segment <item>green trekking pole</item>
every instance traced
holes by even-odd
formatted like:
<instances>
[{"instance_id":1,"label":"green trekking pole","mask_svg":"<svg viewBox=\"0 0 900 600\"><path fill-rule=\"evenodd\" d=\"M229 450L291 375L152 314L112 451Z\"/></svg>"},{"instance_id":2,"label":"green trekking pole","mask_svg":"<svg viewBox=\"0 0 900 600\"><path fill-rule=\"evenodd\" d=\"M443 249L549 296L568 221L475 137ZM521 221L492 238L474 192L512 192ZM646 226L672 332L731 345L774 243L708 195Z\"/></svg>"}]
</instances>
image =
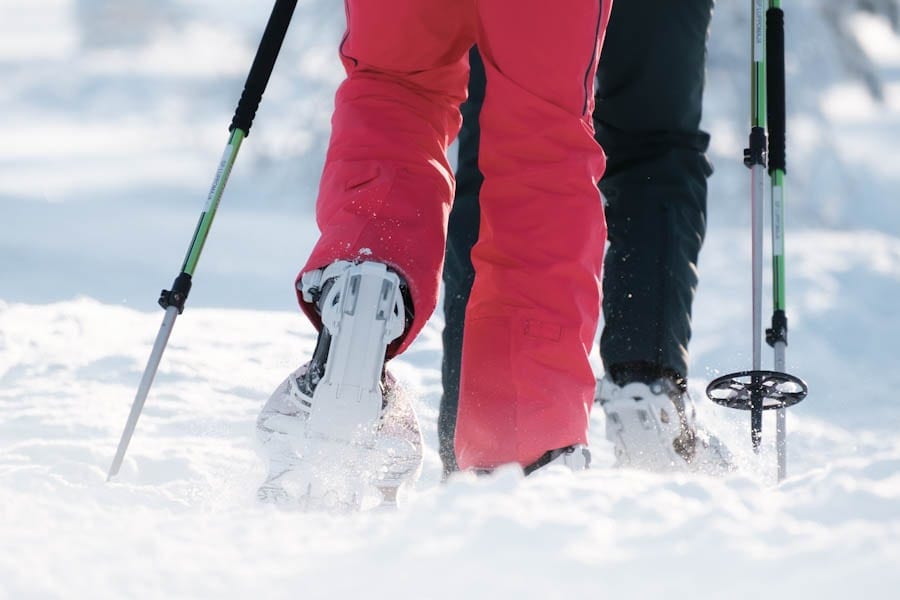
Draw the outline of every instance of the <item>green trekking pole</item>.
<instances>
[{"instance_id":1,"label":"green trekking pole","mask_svg":"<svg viewBox=\"0 0 900 600\"><path fill-rule=\"evenodd\" d=\"M107 482L118 473L159 365L177 316L182 313L191 288L193 276L227 182L242 142L248 135L286 34L296 5L296 0L276 0L264 32L229 129L230 135L181 269L170 290L162 290L158 303L166 312L141 380L114 458L108 473Z\"/></svg>"},{"instance_id":2,"label":"green trekking pole","mask_svg":"<svg viewBox=\"0 0 900 600\"><path fill-rule=\"evenodd\" d=\"M786 409L804 399L808 391L807 383L785 372L785 350L787 343L787 320L785 310L784 229L785 131L784 18L780 0L769 0L765 11L766 0L752 0L751 23L751 131L748 148L744 152L744 163L751 170L752 320L753 333L752 370L729 374L713 380L707 388L708 398L723 406L751 411L751 439L754 451L759 454L762 436L763 410L776 409L776 443L779 483L786 475ZM767 175L769 179L772 208L773 302L774 309L771 327L766 330L766 341L775 349L774 370L762 370L762 299L764 200ZM767 140L767 124L771 137Z\"/></svg>"},{"instance_id":3,"label":"green trekking pole","mask_svg":"<svg viewBox=\"0 0 900 600\"><path fill-rule=\"evenodd\" d=\"M780 0L770 0L766 20L767 88L769 131L769 172L771 188L773 310L771 325L766 332L766 341L774 350L774 370L784 372L786 367L787 325L786 309L784 240L785 231L784 207L785 203L786 151L786 105L784 16ZM786 475L787 450L786 445L786 407L779 407L776 411L776 444L778 459L778 482L782 481Z\"/></svg>"}]
</instances>

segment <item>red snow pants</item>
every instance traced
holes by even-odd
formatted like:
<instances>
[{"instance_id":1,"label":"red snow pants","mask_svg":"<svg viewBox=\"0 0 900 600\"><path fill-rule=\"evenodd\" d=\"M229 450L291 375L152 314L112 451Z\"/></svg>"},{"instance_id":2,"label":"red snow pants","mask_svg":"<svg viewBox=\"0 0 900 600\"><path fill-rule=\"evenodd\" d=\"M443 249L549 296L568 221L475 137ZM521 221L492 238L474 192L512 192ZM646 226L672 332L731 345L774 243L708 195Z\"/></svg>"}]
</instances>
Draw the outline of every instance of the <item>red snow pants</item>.
<instances>
[{"instance_id":1,"label":"red snow pants","mask_svg":"<svg viewBox=\"0 0 900 600\"><path fill-rule=\"evenodd\" d=\"M331 138L315 210L321 236L301 273L342 260L384 262L400 273L408 284L416 317L404 337L387 350L390 357L407 348L435 310L454 180L445 154L461 125L459 106L466 97L468 49L477 42L487 70L487 92L481 115L480 168L484 175L480 237L472 255L476 276L466 316L456 448L460 468L490 468L507 463L531 464L548 450L586 442L595 381L589 359L600 311L600 275L606 230L598 184L606 158L593 138L592 117L594 75L612 0L345 0L348 28L339 51L348 76L336 93ZM299 300L314 324L321 326L315 310Z\"/></svg>"}]
</instances>

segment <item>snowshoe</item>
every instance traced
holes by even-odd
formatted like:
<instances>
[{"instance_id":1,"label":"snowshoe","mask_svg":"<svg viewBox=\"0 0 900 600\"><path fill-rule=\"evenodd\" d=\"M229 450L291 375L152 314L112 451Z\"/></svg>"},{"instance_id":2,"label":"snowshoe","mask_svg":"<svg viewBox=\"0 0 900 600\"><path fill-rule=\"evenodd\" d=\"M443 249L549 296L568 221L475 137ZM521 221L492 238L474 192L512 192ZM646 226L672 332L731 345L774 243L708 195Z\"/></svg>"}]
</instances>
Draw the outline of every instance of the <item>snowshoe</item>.
<instances>
[{"instance_id":1,"label":"snowshoe","mask_svg":"<svg viewBox=\"0 0 900 600\"><path fill-rule=\"evenodd\" d=\"M382 264L369 262L357 264L342 261L303 276L301 282L304 298L316 303L324 323L311 361L294 371L274 392L262 410L257 421L258 436L269 464L269 474L257 493L260 500L310 509L357 510L376 504L395 505L400 487L414 482L422 467L422 440L416 415L405 394L384 368L386 347L404 331L405 315L399 277Z\"/></svg>"},{"instance_id":2,"label":"snowshoe","mask_svg":"<svg viewBox=\"0 0 900 600\"><path fill-rule=\"evenodd\" d=\"M696 410L690 397L668 378L661 378L651 383L631 382L620 386L607 377L598 382L595 402L602 408L606 418L606 439L613 443L616 457L616 466L635 468L658 472L673 471L703 472L709 474L724 474L734 469L731 455L724 443L697 422Z\"/></svg>"}]
</instances>

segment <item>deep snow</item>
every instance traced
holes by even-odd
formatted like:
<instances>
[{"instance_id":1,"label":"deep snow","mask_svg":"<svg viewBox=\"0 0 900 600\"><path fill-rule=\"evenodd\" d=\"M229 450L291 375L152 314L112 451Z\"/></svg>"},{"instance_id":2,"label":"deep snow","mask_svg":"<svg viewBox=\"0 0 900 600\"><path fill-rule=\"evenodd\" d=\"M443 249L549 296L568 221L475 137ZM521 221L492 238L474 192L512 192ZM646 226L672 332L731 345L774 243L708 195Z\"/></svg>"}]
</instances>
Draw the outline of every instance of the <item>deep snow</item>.
<instances>
[{"instance_id":1,"label":"deep snow","mask_svg":"<svg viewBox=\"0 0 900 600\"><path fill-rule=\"evenodd\" d=\"M392 370L413 392L426 437L426 465L421 481L399 513L344 516L287 513L256 504L253 493L264 472L253 445L253 418L271 389L313 349L314 333L295 309L291 283L316 234L311 209L334 87L340 79L334 48L341 33L343 10L327 0L301 2L275 75L238 162L199 267L189 306L177 325L119 479L108 485L104 477L162 316L153 303L176 275L227 134L227 125L270 5L229 1L4 0L0 31L0 108L7 140L0 152L0 598L116 597L569 598L576 596L779 598L894 598L900 585L900 414L892 391L900 388L898 295L900 291L900 151L900 40L885 17L852 13L847 3L796 0L788 4L789 144L788 296L790 324L789 369L810 382L810 398L789 413L790 479L775 488L770 434L761 460L749 453L748 419L702 401L704 384L715 375L750 367L748 176L739 159L746 136L746 7L723 2L714 18L705 124L713 135L709 238L703 251L692 348L692 388L704 418L737 452L742 470L724 479L613 470L600 415L594 416L594 470L578 476L557 472L526 480L509 470L479 481L463 477L440 486L436 431L442 321L439 313Z\"/></svg>"}]
</instances>

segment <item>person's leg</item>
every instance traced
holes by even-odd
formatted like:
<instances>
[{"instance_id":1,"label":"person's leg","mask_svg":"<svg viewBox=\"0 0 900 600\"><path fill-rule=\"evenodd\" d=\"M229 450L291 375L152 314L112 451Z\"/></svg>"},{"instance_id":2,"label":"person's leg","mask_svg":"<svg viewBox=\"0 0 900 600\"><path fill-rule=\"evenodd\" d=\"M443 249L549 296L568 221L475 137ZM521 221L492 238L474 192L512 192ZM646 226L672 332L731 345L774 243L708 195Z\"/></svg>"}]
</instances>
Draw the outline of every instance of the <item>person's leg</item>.
<instances>
[{"instance_id":1,"label":"person's leg","mask_svg":"<svg viewBox=\"0 0 900 600\"><path fill-rule=\"evenodd\" d=\"M453 179L445 153L460 125L459 104L464 100L468 70L466 53L475 40L471 10L444 0L395 0L375 2L347 1L348 30L340 49L347 76L336 94L331 137L316 208L321 236L301 274L324 267L338 260L383 262L400 274L408 286L414 310L414 319L404 335L387 349L389 357L406 348L434 310L439 285L447 217L453 191ZM321 325L316 309L298 294L302 308L317 326Z\"/></svg>"},{"instance_id":2,"label":"person's leg","mask_svg":"<svg viewBox=\"0 0 900 600\"><path fill-rule=\"evenodd\" d=\"M705 233L707 178L712 172L705 153L710 139L700 128L707 36L714 0L633 0L615 3L598 75L598 94L594 115L597 138L608 155L607 171L600 185L605 197L610 246L605 261L603 285L604 327L599 348L606 373L620 384L635 380L649 382L666 375L678 381L687 376L688 344L691 334L691 307L697 282L696 262Z\"/></svg>"},{"instance_id":3,"label":"person's leg","mask_svg":"<svg viewBox=\"0 0 900 600\"><path fill-rule=\"evenodd\" d=\"M588 356L594 340L600 305L599 277L605 240L603 209L596 185L603 171L603 154L594 140L590 121L596 60L608 16L608 3L591 0L570 1L564 11L541 0L520 0L515 6L514 26L510 26L510 4L504 0L482 0L478 5L480 31L478 42L487 74L487 90L480 120L482 129L479 165L485 177L482 190L480 236L471 254L476 274L466 315L455 449L460 468L489 468L512 461L527 466L550 450L587 442L588 415L593 401L594 378Z\"/></svg>"},{"instance_id":4,"label":"person's leg","mask_svg":"<svg viewBox=\"0 0 900 600\"><path fill-rule=\"evenodd\" d=\"M697 281L697 259L705 235L707 180L712 171L705 154L710 139L700 128L707 36L714 0L688 0L676 3L659 0L634 0L615 4L607 45L598 73L598 92L595 119L597 137L609 154L608 170L600 188L605 195L610 244L605 263L603 308L605 320L599 348L606 375L598 386L597 399L606 416L606 438L613 443L617 464L653 470L684 469L718 474L729 471L733 465L726 446L699 423L687 390L688 346L691 335L691 309Z\"/></svg>"},{"instance_id":5,"label":"person's leg","mask_svg":"<svg viewBox=\"0 0 900 600\"><path fill-rule=\"evenodd\" d=\"M444 288L444 315L442 375L442 393L438 419L439 452L445 476L458 469L454 449L454 438L459 397L459 383L465 312L474 279L474 270L471 259L471 250L477 240L480 220L478 199L483 178L478 168L479 116L485 93L485 80L484 67L476 47L469 54L470 71L468 100L461 107L463 122L458 139L458 162L456 174L456 192L449 220L443 276Z\"/></svg>"},{"instance_id":6,"label":"person's leg","mask_svg":"<svg viewBox=\"0 0 900 600\"><path fill-rule=\"evenodd\" d=\"M421 433L413 409L394 388L383 363L410 343L433 311L439 284L447 216L454 184L445 154L460 125L459 104L464 100L468 70L466 53L476 38L472 8L445 0L346 0L348 28L340 53L348 76L337 92L330 142L316 208L321 236L296 282L301 307L321 331L310 361L291 373L272 395L260 414L256 427L269 460L269 474L259 490L260 499L278 501L299 493L305 504L359 508L364 487L377 487L386 503L395 503L400 487L416 477L422 461Z\"/></svg>"}]
</instances>

